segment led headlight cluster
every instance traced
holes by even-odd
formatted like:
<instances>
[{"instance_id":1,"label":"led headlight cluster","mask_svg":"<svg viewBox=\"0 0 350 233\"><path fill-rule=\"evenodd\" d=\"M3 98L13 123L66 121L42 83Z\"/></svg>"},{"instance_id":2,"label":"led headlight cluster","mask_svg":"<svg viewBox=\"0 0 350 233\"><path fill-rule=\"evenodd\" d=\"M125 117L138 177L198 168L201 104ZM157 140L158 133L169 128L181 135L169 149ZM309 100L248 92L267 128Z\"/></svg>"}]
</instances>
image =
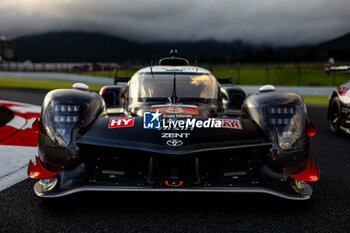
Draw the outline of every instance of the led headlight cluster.
<instances>
[{"instance_id":1,"label":"led headlight cluster","mask_svg":"<svg viewBox=\"0 0 350 233\"><path fill-rule=\"evenodd\" d=\"M270 123L274 125L286 125L290 124L291 119L294 113L295 109L294 107L270 107L269 109Z\"/></svg>"},{"instance_id":2,"label":"led headlight cluster","mask_svg":"<svg viewBox=\"0 0 350 233\"><path fill-rule=\"evenodd\" d=\"M46 113L44 116L44 124L48 135L52 140L56 142L61 146L67 147L70 142L72 129L74 128L79 121L82 107L81 103L75 101L69 100L54 100L47 106Z\"/></svg>"},{"instance_id":3,"label":"led headlight cluster","mask_svg":"<svg viewBox=\"0 0 350 233\"><path fill-rule=\"evenodd\" d=\"M278 136L278 143L282 150L298 149L302 145L298 145L298 140L302 137L305 124L305 119L304 108L297 105L286 106L280 105L273 105L275 106L270 106L266 108L268 118L270 123L276 131Z\"/></svg>"},{"instance_id":4,"label":"led headlight cluster","mask_svg":"<svg viewBox=\"0 0 350 233\"><path fill-rule=\"evenodd\" d=\"M74 104L76 105L55 104L54 107L55 114L54 118L54 122L69 123L76 123L79 119L80 109L80 105Z\"/></svg>"}]
</instances>

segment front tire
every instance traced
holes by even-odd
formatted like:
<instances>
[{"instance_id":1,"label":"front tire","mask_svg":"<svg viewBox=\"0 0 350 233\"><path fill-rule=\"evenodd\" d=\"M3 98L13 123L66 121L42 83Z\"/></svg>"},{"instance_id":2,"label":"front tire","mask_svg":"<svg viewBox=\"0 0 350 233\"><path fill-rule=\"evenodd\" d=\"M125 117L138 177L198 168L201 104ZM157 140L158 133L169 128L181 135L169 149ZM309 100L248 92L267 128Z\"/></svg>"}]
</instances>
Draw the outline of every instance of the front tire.
<instances>
[{"instance_id":1,"label":"front tire","mask_svg":"<svg viewBox=\"0 0 350 233\"><path fill-rule=\"evenodd\" d=\"M340 133L341 119L341 105L340 101L338 97L334 97L331 102L330 107L330 128L332 132L332 133L337 135Z\"/></svg>"}]
</instances>

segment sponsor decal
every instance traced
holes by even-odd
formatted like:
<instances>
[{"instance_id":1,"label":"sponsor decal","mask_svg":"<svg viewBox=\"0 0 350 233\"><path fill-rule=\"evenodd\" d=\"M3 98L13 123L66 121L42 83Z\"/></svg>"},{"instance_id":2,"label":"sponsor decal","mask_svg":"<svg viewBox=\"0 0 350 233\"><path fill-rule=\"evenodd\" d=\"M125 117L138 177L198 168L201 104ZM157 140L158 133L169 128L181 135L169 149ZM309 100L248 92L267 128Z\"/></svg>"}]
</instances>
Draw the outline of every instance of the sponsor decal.
<instances>
[{"instance_id":1,"label":"sponsor decal","mask_svg":"<svg viewBox=\"0 0 350 233\"><path fill-rule=\"evenodd\" d=\"M167 122L164 118L162 124L162 129L165 130L192 130L195 128L223 128L234 129L243 130L242 124L241 124L240 120L236 119L220 119L210 118L206 120L191 118L189 119L168 119Z\"/></svg>"},{"instance_id":2,"label":"sponsor decal","mask_svg":"<svg viewBox=\"0 0 350 233\"><path fill-rule=\"evenodd\" d=\"M162 138L188 138L190 135L190 133L162 133Z\"/></svg>"},{"instance_id":3,"label":"sponsor decal","mask_svg":"<svg viewBox=\"0 0 350 233\"><path fill-rule=\"evenodd\" d=\"M152 111L158 111L163 114L184 114L195 115L199 115L199 112L197 107L195 106L191 107L187 106L153 106L151 110Z\"/></svg>"},{"instance_id":4,"label":"sponsor decal","mask_svg":"<svg viewBox=\"0 0 350 233\"><path fill-rule=\"evenodd\" d=\"M144 112L143 119L143 128L146 129L160 129L161 127L161 114L158 109L156 112Z\"/></svg>"},{"instance_id":5,"label":"sponsor decal","mask_svg":"<svg viewBox=\"0 0 350 233\"><path fill-rule=\"evenodd\" d=\"M162 110L157 107L157 111L144 112L143 121L143 128L146 129L171 130L192 130L195 128L224 128L244 130L239 119L219 119L215 118L203 119L192 118L193 114L187 114L183 107L171 107L167 106L166 109ZM178 137L182 136L182 138L187 137L185 134L181 135L180 134L175 136ZM163 114L162 111L167 109L167 114ZM169 136L169 134L161 136L164 137ZM192 108L197 110L198 113L198 108ZM170 111L174 114L169 114ZM154 109L155 105L151 108ZM174 139L175 135L172 135ZM184 115L181 114L184 113Z\"/></svg>"},{"instance_id":6,"label":"sponsor decal","mask_svg":"<svg viewBox=\"0 0 350 233\"><path fill-rule=\"evenodd\" d=\"M221 122L221 128L227 128L243 130L242 124L241 124L240 120L236 119L218 119L216 120Z\"/></svg>"},{"instance_id":7,"label":"sponsor decal","mask_svg":"<svg viewBox=\"0 0 350 233\"><path fill-rule=\"evenodd\" d=\"M183 141L182 141L178 139L171 139L166 142L166 143L168 146L177 147L183 145Z\"/></svg>"},{"instance_id":8,"label":"sponsor decal","mask_svg":"<svg viewBox=\"0 0 350 233\"><path fill-rule=\"evenodd\" d=\"M216 119L212 118L210 118L206 120L197 119L193 118L188 118L190 119L168 119L167 122L164 118L162 124L162 129L165 130L192 130L195 128L220 128L221 126L221 121L217 121Z\"/></svg>"},{"instance_id":9,"label":"sponsor decal","mask_svg":"<svg viewBox=\"0 0 350 233\"><path fill-rule=\"evenodd\" d=\"M171 66L167 66L165 67L154 67L154 70L159 71L168 72L181 71L179 72L186 71L197 71L197 68L191 67L177 67Z\"/></svg>"},{"instance_id":10,"label":"sponsor decal","mask_svg":"<svg viewBox=\"0 0 350 233\"><path fill-rule=\"evenodd\" d=\"M134 123L134 121L135 119L131 117L127 117L129 118L114 118L110 119L108 128L116 128L129 127L133 127Z\"/></svg>"}]
</instances>

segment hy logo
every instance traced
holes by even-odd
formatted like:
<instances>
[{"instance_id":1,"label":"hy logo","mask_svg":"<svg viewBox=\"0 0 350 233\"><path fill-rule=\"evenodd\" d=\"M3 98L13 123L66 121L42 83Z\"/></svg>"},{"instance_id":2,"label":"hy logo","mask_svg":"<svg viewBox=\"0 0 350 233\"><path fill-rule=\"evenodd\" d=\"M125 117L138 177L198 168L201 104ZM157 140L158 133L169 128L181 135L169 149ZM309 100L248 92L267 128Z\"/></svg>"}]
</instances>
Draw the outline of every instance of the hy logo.
<instances>
[{"instance_id":1,"label":"hy logo","mask_svg":"<svg viewBox=\"0 0 350 233\"><path fill-rule=\"evenodd\" d=\"M144 112L143 119L143 128L146 129L160 129L161 127L161 114L158 109L156 112Z\"/></svg>"}]
</instances>

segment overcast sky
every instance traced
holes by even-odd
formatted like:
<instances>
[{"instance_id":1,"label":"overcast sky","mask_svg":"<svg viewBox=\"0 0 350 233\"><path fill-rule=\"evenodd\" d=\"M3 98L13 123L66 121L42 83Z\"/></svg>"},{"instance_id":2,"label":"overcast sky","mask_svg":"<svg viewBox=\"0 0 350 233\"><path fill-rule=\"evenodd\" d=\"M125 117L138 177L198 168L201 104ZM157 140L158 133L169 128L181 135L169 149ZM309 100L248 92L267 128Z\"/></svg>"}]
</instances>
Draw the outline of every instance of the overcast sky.
<instances>
[{"instance_id":1,"label":"overcast sky","mask_svg":"<svg viewBox=\"0 0 350 233\"><path fill-rule=\"evenodd\" d=\"M0 35L4 35L9 38L52 31L75 30L106 33L141 42L158 41L168 41L214 39L222 41L231 41L237 39L256 44L291 45L304 43L311 44L321 42L350 32L350 0L217 0L213 1L205 0L0 0Z\"/></svg>"}]
</instances>

